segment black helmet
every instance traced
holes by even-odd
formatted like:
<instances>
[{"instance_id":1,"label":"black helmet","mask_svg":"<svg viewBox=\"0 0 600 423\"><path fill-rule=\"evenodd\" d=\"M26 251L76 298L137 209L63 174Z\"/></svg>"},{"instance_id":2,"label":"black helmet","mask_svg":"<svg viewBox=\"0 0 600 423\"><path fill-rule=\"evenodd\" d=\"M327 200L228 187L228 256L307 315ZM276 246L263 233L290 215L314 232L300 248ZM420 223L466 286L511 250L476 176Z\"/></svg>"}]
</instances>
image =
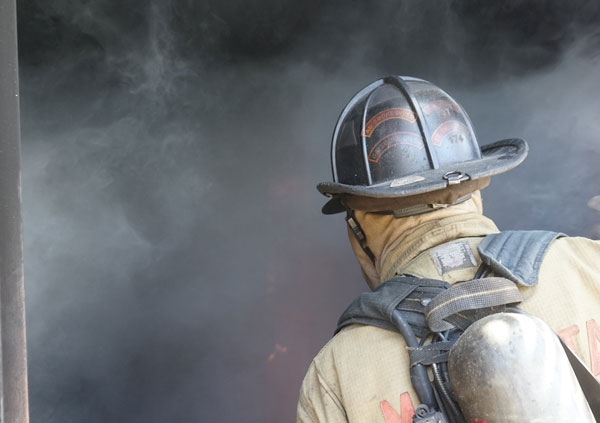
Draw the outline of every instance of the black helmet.
<instances>
[{"instance_id":1,"label":"black helmet","mask_svg":"<svg viewBox=\"0 0 600 423\"><path fill-rule=\"evenodd\" d=\"M479 148L471 123L465 111L445 92L429 82L411 77L389 76L374 82L355 95L342 112L336 125L332 141L331 158L333 174L333 182L320 183L317 187L320 192L332 199L322 208L325 214L337 213L345 210L340 197L345 194L378 198L405 197L443 189L450 185L469 180L475 180L508 171L519 164L525 159L528 149L527 143L520 139L505 139Z\"/></svg>"}]
</instances>

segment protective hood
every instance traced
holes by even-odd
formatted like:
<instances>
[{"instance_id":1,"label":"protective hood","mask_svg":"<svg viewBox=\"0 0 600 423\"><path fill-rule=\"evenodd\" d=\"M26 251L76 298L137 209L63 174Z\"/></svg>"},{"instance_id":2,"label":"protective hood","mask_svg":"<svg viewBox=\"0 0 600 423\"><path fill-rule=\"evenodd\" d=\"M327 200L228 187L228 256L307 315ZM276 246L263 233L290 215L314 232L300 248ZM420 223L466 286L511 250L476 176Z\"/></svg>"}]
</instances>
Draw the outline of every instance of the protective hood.
<instances>
[{"instance_id":1,"label":"protective hood","mask_svg":"<svg viewBox=\"0 0 600 423\"><path fill-rule=\"evenodd\" d=\"M364 278L371 289L375 289L389 277L388 273L397 260L398 256L408 248L415 250L414 257L421 252L418 245L405 245L404 241L411 235L428 223L456 216L469 214L482 215L482 204L480 191L475 191L470 199L462 203L442 209L436 210L428 213L400 218L396 218L391 214L382 214L372 213L356 210L355 216L366 235L368 245L375 257L374 264L366 255L350 230L347 231L353 251L357 258L362 269Z\"/></svg>"}]
</instances>

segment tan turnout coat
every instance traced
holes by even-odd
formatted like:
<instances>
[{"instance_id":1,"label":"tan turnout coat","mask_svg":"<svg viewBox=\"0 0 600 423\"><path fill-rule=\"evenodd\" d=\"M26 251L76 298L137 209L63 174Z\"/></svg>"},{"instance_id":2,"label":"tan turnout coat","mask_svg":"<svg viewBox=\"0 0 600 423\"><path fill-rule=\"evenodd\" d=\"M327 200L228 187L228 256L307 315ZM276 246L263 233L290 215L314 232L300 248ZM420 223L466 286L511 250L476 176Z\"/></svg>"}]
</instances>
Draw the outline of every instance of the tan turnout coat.
<instances>
[{"instance_id":1,"label":"tan turnout coat","mask_svg":"<svg viewBox=\"0 0 600 423\"><path fill-rule=\"evenodd\" d=\"M297 422L405 423L412 422L412 414L418 400L409 380L408 356L403 339L398 333L374 327L355 324L345 328L326 344L311 363L302 385L297 412ZM519 288L524 298L521 308L545 321L556 331L586 364L596 376L600 375L600 242L582 238L563 237L553 242L543 260L538 283L534 288ZM380 281L384 281L397 274L409 274L421 277L442 279L450 283L471 279L481 262L477 250L478 243L488 234L499 232L493 222L479 213L468 212L422 223L402 239L402 245L376 264ZM449 271L441 275L432 258L431 251L455 240L466 240L476 261L475 266Z\"/></svg>"}]
</instances>

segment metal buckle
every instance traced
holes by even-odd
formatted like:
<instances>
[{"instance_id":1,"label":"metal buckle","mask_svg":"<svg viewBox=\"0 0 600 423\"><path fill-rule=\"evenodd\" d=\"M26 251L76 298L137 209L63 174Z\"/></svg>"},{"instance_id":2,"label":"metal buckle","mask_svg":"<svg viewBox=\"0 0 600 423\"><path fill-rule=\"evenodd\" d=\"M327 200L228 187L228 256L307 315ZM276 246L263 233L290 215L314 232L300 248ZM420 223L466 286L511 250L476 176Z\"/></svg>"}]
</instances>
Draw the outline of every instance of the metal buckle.
<instances>
[{"instance_id":1,"label":"metal buckle","mask_svg":"<svg viewBox=\"0 0 600 423\"><path fill-rule=\"evenodd\" d=\"M463 181L469 180L470 178L471 177L467 174L463 173L459 171L452 171L445 174L444 173L443 179L448 181L448 185L455 185L459 184Z\"/></svg>"}]
</instances>

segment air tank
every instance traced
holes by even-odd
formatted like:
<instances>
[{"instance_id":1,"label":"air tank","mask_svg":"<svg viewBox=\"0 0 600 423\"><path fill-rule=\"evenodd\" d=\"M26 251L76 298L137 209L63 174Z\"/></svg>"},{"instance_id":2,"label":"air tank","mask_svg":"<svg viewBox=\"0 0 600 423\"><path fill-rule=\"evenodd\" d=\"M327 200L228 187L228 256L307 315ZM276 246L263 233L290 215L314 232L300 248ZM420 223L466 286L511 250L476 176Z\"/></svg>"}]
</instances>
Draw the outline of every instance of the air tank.
<instances>
[{"instance_id":1,"label":"air tank","mask_svg":"<svg viewBox=\"0 0 600 423\"><path fill-rule=\"evenodd\" d=\"M541 319L516 313L499 313L484 318L474 323L463 333L450 352L448 367L452 389L465 416L466 423L514 423L518 422L589 423L596 422L557 335Z\"/></svg>"}]
</instances>

